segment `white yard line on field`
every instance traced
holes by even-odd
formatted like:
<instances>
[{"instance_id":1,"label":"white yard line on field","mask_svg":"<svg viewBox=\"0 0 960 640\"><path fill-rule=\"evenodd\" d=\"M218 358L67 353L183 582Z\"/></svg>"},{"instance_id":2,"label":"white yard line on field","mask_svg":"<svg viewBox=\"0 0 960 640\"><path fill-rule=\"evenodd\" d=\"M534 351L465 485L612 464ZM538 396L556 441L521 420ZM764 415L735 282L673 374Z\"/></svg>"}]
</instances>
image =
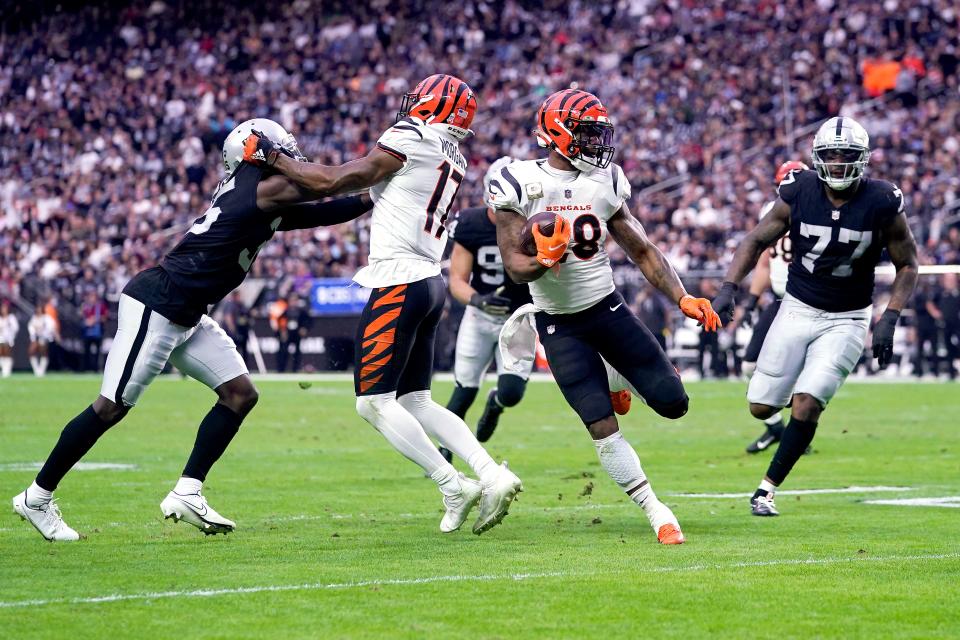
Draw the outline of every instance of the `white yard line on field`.
<instances>
[{"instance_id":1,"label":"white yard line on field","mask_svg":"<svg viewBox=\"0 0 960 640\"><path fill-rule=\"evenodd\" d=\"M418 578L380 579L334 583L313 583L226 588L119 594L76 598L0 601L0 608L33 607L67 604L74 605L173 598L191 598L293 591L335 590L379 586L403 586L447 582L470 582L515 581L555 578L595 577L600 572L544 572L538 573L427 576ZM633 572L640 573L674 573L730 570L748 568L777 566L826 565L868 562L913 562L960 559L960 553L890 556L867 556L791 559L764 561L690 565L675 567L636 567ZM602 571L603 575L632 573L630 571Z\"/></svg>"},{"instance_id":2,"label":"white yard line on field","mask_svg":"<svg viewBox=\"0 0 960 640\"><path fill-rule=\"evenodd\" d=\"M870 486L863 487L859 486L851 486L849 487L829 489L784 490L775 492L777 496L790 495L838 494L896 492L912 491L916 489L912 487ZM750 498L753 493L674 493L669 495L673 497L698 498Z\"/></svg>"},{"instance_id":3,"label":"white yard line on field","mask_svg":"<svg viewBox=\"0 0 960 640\"><path fill-rule=\"evenodd\" d=\"M960 496L946 496L944 497L916 498L888 499L880 500L866 500L863 504L898 506L942 507L949 508L960 508Z\"/></svg>"},{"instance_id":4,"label":"white yard line on field","mask_svg":"<svg viewBox=\"0 0 960 640\"><path fill-rule=\"evenodd\" d=\"M74 471L99 471L103 470L122 471L136 470L138 465L127 463L77 462L72 469ZM14 463L6 463L0 464L0 472L13 472L38 471L43 467L43 462L18 462Z\"/></svg>"}]
</instances>

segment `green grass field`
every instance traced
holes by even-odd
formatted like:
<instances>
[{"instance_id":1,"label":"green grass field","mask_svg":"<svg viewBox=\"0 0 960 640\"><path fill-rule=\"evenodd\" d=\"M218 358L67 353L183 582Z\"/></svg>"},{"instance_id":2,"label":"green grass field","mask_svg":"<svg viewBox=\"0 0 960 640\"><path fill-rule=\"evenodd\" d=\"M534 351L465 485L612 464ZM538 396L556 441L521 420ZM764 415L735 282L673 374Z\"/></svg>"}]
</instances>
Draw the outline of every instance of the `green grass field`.
<instances>
[{"instance_id":1,"label":"green grass field","mask_svg":"<svg viewBox=\"0 0 960 640\"><path fill-rule=\"evenodd\" d=\"M689 542L679 547L660 547L640 510L627 500L600 468L589 438L552 383L532 383L524 403L505 415L489 449L495 458L507 458L526 486L503 524L478 538L467 531L439 534L440 496L431 482L355 414L350 383L320 381L303 391L291 380L259 382L262 399L204 488L212 506L239 523L236 534L206 537L188 525L161 520L159 502L175 481L193 442L196 426L213 401L212 394L198 383L171 378L157 381L126 421L105 436L85 461L137 465L133 470L73 471L56 492L67 521L87 537L79 543L49 544L10 510L9 499L34 477L22 464L43 460L66 421L94 399L100 380L92 377L19 378L0 380L0 494L7 505L0 521L0 638L445 638L960 637L960 509L863 504L865 500L960 496L960 387L944 384L846 385L826 413L812 455L801 460L784 489L836 489L851 486L902 487L893 491L778 495L781 518L751 518L746 499L683 497L679 493L752 492L770 456L749 457L742 448L760 429L745 413L744 384L691 383L691 413L670 423L638 404L622 423L659 495L677 513ZM445 402L452 385L437 382L434 396Z\"/></svg>"}]
</instances>

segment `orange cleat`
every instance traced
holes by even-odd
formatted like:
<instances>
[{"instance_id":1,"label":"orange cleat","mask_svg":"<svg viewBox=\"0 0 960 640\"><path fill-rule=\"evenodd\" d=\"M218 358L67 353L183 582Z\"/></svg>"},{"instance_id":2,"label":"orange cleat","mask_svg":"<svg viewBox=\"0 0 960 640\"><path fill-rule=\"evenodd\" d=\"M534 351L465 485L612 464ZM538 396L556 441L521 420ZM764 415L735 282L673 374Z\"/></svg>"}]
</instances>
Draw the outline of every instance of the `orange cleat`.
<instances>
[{"instance_id":1,"label":"orange cleat","mask_svg":"<svg viewBox=\"0 0 960 640\"><path fill-rule=\"evenodd\" d=\"M668 523L661 526L658 532L658 539L661 544L670 545L681 544L685 542L685 539L681 531L678 526L671 523Z\"/></svg>"},{"instance_id":2,"label":"orange cleat","mask_svg":"<svg viewBox=\"0 0 960 640\"><path fill-rule=\"evenodd\" d=\"M629 390L620 390L622 391L611 392L610 396L614 411L618 415L625 415L630 411L631 405L631 394Z\"/></svg>"}]
</instances>

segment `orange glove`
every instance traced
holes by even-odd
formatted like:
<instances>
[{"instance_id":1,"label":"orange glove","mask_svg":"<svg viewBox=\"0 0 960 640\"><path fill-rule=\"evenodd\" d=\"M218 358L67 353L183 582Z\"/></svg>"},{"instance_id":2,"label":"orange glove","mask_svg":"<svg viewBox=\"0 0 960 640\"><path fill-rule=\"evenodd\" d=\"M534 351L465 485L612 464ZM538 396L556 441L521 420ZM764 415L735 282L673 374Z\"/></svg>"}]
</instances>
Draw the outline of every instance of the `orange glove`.
<instances>
[{"instance_id":1,"label":"orange glove","mask_svg":"<svg viewBox=\"0 0 960 640\"><path fill-rule=\"evenodd\" d=\"M696 298L688 294L682 297L679 302L679 307L686 316L695 320L708 332L715 331L722 326L718 315L713 309L710 301L704 298Z\"/></svg>"},{"instance_id":2,"label":"orange glove","mask_svg":"<svg viewBox=\"0 0 960 640\"><path fill-rule=\"evenodd\" d=\"M558 265L568 246L571 234L570 224L561 215L556 215L553 235L545 236L540 232L539 223L535 223L532 228L532 233L537 249L536 259L542 265L548 268Z\"/></svg>"}]
</instances>

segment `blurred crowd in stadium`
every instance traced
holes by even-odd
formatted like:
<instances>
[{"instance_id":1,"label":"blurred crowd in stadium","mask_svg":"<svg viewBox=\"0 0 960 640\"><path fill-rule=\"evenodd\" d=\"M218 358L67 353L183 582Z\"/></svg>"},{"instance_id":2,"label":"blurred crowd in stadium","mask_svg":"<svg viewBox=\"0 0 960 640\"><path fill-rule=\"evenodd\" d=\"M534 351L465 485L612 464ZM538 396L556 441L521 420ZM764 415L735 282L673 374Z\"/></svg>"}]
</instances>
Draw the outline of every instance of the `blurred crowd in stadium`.
<instances>
[{"instance_id":1,"label":"blurred crowd in stadium","mask_svg":"<svg viewBox=\"0 0 960 640\"><path fill-rule=\"evenodd\" d=\"M692 288L709 291L743 233L756 223L761 205L774 196L773 171L782 160L807 158L814 125L839 112L857 116L873 137L870 173L901 185L923 264L960 264L960 29L955 0L733 0L706 2L683 0L448 2L375 0L363 3L299 0L253 7L211 0L148 1L53 10L49 3L15 3L6 10L0 52L0 296L30 305L52 298L62 316L82 317L85 307L114 298L128 278L160 257L203 210L221 173L220 144L234 125L250 117L271 117L295 133L310 159L335 164L363 154L394 118L402 94L428 73L452 72L468 81L480 98L475 137L463 145L473 172L459 193L460 207L482 202L481 173L498 156L531 157L537 153L531 132L534 109L546 94L575 82L602 97L616 123L617 160L634 186L631 207ZM365 261L368 226L363 219L341 227L284 233L265 247L251 274L270 283L254 306L267 316L267 305L303 288L312 277L349 276ZM938 278L923 278L917 317L937 315L942 297L953 295ZM611 254L629 300L642 290L639 275L616 249ZM666 308L663 329L669 332L680 317Z\"/></svg>"}]
</instances>

